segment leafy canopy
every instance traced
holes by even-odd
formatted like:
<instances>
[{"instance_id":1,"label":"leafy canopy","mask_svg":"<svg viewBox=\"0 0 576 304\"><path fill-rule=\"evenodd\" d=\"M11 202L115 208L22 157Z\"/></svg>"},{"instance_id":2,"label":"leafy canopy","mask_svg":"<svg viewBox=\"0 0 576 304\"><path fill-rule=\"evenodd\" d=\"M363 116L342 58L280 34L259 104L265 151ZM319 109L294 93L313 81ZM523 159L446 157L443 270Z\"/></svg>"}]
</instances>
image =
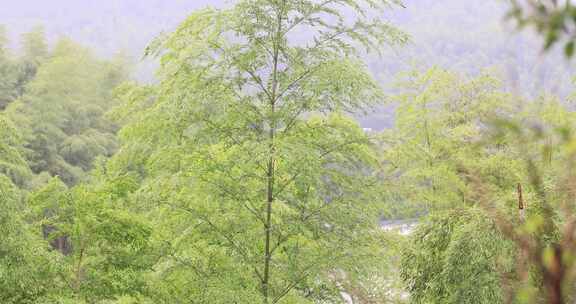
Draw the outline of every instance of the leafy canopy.
<instances>
[{"instance_id":1,"label":"leafy canopy","mask_svg":"<svg viewBox=\"0 0 576 304\"><path fill-rule=\"evenodd\" d=\"M158 38L148 49L148 53L161 56L160 85L152 87L123 86L118 95L126 102L110 115L127 124L120 132L122 147L109 164L110 175L136 175L142 184L131 198L151 215L162 229L159 233L172 250L161 261L154 285L163 286L155 291L157 300L192 299L214 303L253 302L276 303L301 303L330 300L340 301L340 286L358 285L361 269L377 266L382 234L378 228L378 162L371 139L346 113L364 111L381 102L384 95L360 59L359 46L373 52L383 45L405 42L406 35L372 15L398 2L334 0L329 1L259 0L241 1L229 10L206 9L192 14L174 33ZM293 39L296 32L308 32L304 40Z\"/></svg>"}]
</instances>

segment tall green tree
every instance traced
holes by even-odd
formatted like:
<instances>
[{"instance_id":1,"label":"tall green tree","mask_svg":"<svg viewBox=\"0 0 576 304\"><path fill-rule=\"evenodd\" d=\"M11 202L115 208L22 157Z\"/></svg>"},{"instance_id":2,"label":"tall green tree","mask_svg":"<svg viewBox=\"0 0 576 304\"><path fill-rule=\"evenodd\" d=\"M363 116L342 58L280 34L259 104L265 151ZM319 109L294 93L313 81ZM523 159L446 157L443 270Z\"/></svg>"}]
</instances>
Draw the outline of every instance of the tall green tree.
<instances>
[{"instance_id":1,"label":"tall green tree","mask_svg":"<svg viewBox=\"0 0 576 304\"><path fill-rule=\"evenodd\" d=\"M514 176L509 176L508 167L514 168L515 163L511 162L506 166L502 165L510 159L506 156L507 150L498 150L492 155L486 154L475 145L482 137L490 120L496 115L508 115L517 109L515 99L502 91L501 83L494 77L486 73L473 77L468 77L436 67L423 72L413 71L403 74L397 84L401 93L394 97L397 103L395 127L381 133L383 160L389 174L391 186L390 201L394 201L412 216L434 210L447 209L471 204L467 195L469 186L459 170L459 166L470 166L483 171L505 185L514 185Z\"/></svg>"},{"instance_id":2,"label":"tall green tree","mask_svg":"<svg viewBox=\"0 0 576 304\"><path fill-rule=\"evenodd\" d=\"M493 118L499 115L505 118L515 111L520 112L513 97L503 92L499 81L487 73L474 77L465 77L449 71L436 68L424 72L411 72L406 74L401 83L401 93L397 97L398 104L396 124L394 128L381 134L384 145L384 161L390 176L390 201L405 207L410 206L409 215L426 215L409 238L408 245L402 254L400 274L410 293L410 303L503 303L505 299L503 285L505 276L513 274L513 247L495 227L495 222L478 203L469 171L490 181L491 189L501 200L498 205L509 213L514 210L515 204L513 191L522 177L518 151L510 150L505 143L491 143L487 147L479 146Z\"/></svg>"},{"instance_id":3,"label":"tall green tree","mask_svg":"<svg viewBox=\"0 0 576 304\"><path fill-rule=\"evenodd\" d=\"M411 303L565 303L571 301L573 296L571 285L574 278L574 266L569 248L574 248L570 197L573 160L573 113L557 99L548 97L518 103L508 95L499 93L497 87L488 86L485 77L462 82L461 78L444 77L451 74L422 73L408 84L418 84L407 91L415 92L400 105L398 125L390 134L404 134L399 141L392 144L385 159L397 178L397 189L409 188L406 193L394 191L394 195L424 203L431 215L419 224L403 254L400 272L411 294ZM402 122L406 119L411 122L410 133L402 133ZM451 108L455 100L460 106ZM428 105L423 112L421 107L423 103Z\"/></svg>"},{"instance_id":4,"label":"tall green tree","mask_svg":"<svg viewBox=\"0 0 576 304\"><path fill-rule=\"evenodd\" d=\"M499 231L518 248L515 264L519 275L508 292L509 296L521 303L549 303L553 304L570 303L574 301L575 295L573 287L576 276L576 266L574 262L573 253L576 247L574 227L576 221L574 217L573 195L575 155L574 148L574 113L555 99L548 102L537 104L527 117L519 117L499 121L490 135L491 141L506 142L516 153L523 166L521 168L522 178L518 186L518 205L524 207L520 215L508 214L500 208L493 208L503 199L493 191L485 191L491 188L489 180L481 176L474 180L475 186L475 197L495 222Z\"/></svg>"},{"instance_id":5,"label":"tall green tree","mask_svg":"<svg viewBox=\"0 0 576 304\"><path fill-rule=\"evenodd\" d=\"M128 124L120 131L123 146L110 164L110 174L136 174L144 182L132 199L147 208L162 229L158 232L171 248L170 254L161 260L155 283L156 301L163 302L190 300L205 303L310 303L324 301L340 301L341 286L358 286L361 270L378 264L383 235L378 226L377 159L371 139L346 113L363 111L383 101L383 94L361 61L359 47L374 52L384 44L397 44L406 41L406 36L387 23L371 16L398 3L394 1L327 1L259 0L241 1L229 10L203 10L193 14L173 33L157 39L147 51L161 57L161 85L151 88L124 87L119 91L126 104L115 112L115 117ZM295 41L294 34L306 32L306 40Z\"/></svg>"}]
</instances>

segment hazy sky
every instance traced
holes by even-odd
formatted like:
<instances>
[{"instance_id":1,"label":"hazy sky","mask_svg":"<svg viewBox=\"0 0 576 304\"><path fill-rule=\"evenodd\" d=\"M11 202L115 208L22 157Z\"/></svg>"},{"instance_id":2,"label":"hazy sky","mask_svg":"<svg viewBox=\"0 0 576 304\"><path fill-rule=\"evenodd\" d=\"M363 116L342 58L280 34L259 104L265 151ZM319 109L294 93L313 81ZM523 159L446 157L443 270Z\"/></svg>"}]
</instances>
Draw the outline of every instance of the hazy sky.
<instances>
[{"instance_id":1,"label":"hazy sky","mask_svg":"<svg viewBox=\"0 0 576 304\"><path fill-rule=\"evenodd\" d=\"M170 30L185 18L191 11L210 5L220 7L230 2L223 0L0 0L0 24L5 25L14 41L22 33L38 25L44 26L49 37L53 40L60 36L69 36L75 40L92 46L106 53L111 52L119 48L132 49L142 48L150 39L163 30Z\"/></svg>"}]
</instances>

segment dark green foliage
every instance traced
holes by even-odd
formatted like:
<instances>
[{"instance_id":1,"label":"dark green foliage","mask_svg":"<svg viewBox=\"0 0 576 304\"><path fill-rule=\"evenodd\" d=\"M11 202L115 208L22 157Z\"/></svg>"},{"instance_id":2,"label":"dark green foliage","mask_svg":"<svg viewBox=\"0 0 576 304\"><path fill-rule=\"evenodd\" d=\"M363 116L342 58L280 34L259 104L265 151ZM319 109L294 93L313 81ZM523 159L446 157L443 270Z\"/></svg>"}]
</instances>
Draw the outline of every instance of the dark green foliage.
<instances>
[{"instance_id":1,"label":"dark green foliage","mask_svg":"<svg viewBox=\"0 0 576 304\"><path fill-rule=\"evenodd\" d=\"M381 20L368 18L368 7L384 10L393 5L395 1L299 1L247 0L227 10L206 9L192 14L173 33L161 37L152 44L147 53L161 56L160 84L151 88L126 85L117 91L125 103L111 115L126 124L119 134L124 145L109 163L109 173L138 175L142 186L129 198L134 206L140 205L170 249L158 262L152 284L160 287L154 296L157 302L195 301L209 303L297 303L340 302L342 285L357 291L355 296L377 301L385 298L384 292L370 293L367 287L384 288L365 274L382 272L385 256L381 255L383 234L378 228L378 164L372 140L347 113L365 111L381 102L383 94L363 63L356 45L375 52L384 43L404 43L406 35ZM302 43L291 42L290 36L303 29L314 35ZM344 22L346 10L351 12L351 22Z\"/></svg>"}]
</instances>

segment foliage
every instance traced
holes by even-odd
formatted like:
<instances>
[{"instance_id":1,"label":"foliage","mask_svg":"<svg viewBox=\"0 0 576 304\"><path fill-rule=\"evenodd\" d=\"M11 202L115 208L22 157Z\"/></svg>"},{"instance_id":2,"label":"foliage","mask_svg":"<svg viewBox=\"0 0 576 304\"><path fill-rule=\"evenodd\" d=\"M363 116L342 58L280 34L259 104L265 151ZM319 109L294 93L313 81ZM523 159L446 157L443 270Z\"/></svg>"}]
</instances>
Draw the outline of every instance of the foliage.
<instances>
[{"instance_id":1,"label":"foliage","mask_svg":"<svg viewBox=\"0 0 576 304\"><path fill-rule=\"evenodd\" d=\"M47 55L46 45L44 35L42 28L37 28L23 36L22 46L25 50L25 54L17 58L13 57L8 46L7 34L4 27L0 26L0 109L4 109L12 102L23 95L27 83L34 77L39 66Z\"/></svg>"},{"instance_id":2,"label":"foliage","mask_svg":"<svg viewBox=\"0 0 576 304\"><path fill-rule=\"evenodd\" d=\"M108 304L159 303L357 303L567 303L575 300L574 217L574 113L558 98L546 95L527 101L509 93L501 82L488 71L466 76L440 68L402 73L392 99L397 107L394 127L379 134L362 129L354 117L380 106L386 95L364 64L367 53L380 53L385 45L403 45L408 37L378 16L403 3L391 0L242 0L225 10L205 9L191 14L175 31L156 38L145 51L159 60L158 83L143 85L127 81L125 58L99 59L88 50L64 38L50 48L40 27L23 36L21 56L11 54L5 34L0 30L0 268L0 303ZM420 220L408 237L380 228L382 218Z\"/></svg>"},{"instance_id":3,"label":"foliage","mask_svg":"<svg viewBox=\"0 0 576 304\"><path fill-rule=\"evenodd\" d=\"M138 296L145 292L144 274L149 270L155 260L149 241L152 231L148 222L135 214L131 214L120 204L125 193L121 192L121 184L94 182L90 187L83 185L70 189L58 179L54 178L30 197L29 204L34 208L38 222L42 224L49 240L53 241L64 237L64 248L60 248L65 255L62 262L61 276L67 284L61 287L61 292L76 300L76 303L92 303L107 299L115 299L121 296Z\"/></svg>"},{"instance_id":4,"label":"foliage","mask_svg":"<svg viewBox=\"0 0 576 304\"><path fill-rule=\"evenodd\" d=\"M232 9L219 11L208 9L193 14L172 34L158 39L147 51L161 57L161 84L156 88L122 88L119 93L126 103L112 114L128 123L120 132L124 145L111 162L113 169L137 174L142 180L142 186L134 195L134 201L142 203L159 226L161 238L171 247L170 254L161 260L154 286L160 286L155 297L156 302L172 302L180 298L212 303L251 302L278 303L303 303L325 301L341 301L336 275L345 272L346 284L356 284L357 272L378 260L376 255L382 234L377 227L378 221L376 159L370 139L345 113L362 110L381 101L382 93L359 59L356 44L373 51L384 43L403 42L403 34L384 22L365 18L365 7L384 8L391 4L383 1L345 1L241 1ZM295 44L288 37L297 30L308 30L312 38ZM358 19L347 20L339 6L353 11Z\"/></svg>"},{"instance_id":5,"label":"foliage","mask_svg":"<svg viewBox=\"0 0 576 304\"><path fill-rule=\"evenodd\" d=\"M432 215L421 223L411 238L412 244L404 253L402 260L402 277L407 283L411 298L411 303L503 303L503 282L504 274L510 275L513 268L510 253L511 246L496 229L494 223L490 221L483 210L473 208L471 209L457 209Z\"/></svg>"},{"instance_id":6,"label":"foliage","mask_svg":"<svg viewBox=\"0 0 576 304\"><path fill-rule=\"evenodd\" d=\"M514 113L501 106L504 99L492 95L486 100L449 83L448 78L436 76L435 78L425 78L424 85L416 86L417 95L409 99L412 106L421 105L418 101L435 100L435 104L425 112L416 112L418 119L425 126L414 128L413 133L403 134L397 146L402 148L424 146L415 151L429 152L423 155L415 152L399 154L392 163L400 186L408 173L415 169L427 183L409 180L408 185L419 200L426 202L431 214L410 238L414 243L405 250L402 265L402 276L411 292L411 301L415 303L441 302L446 303L534 303L541 301L552 303L563 303L571 297L570 287L563 291L561 287L570 286L573 279L571 259L563 253L571 250L570 213L565 205L570 174L564 174L565 169L571 167L570 148L573 113L555 99L545 98L526 103ZM464 93L482 106L491 105L489 109L501 109L485 117L471 108L459 107L455 111L444 108L451 95L431 94L431 92L453 92ZM415 107L405 112L400 104L398 133L405 118L409 118ZM458 119L455 125L442 117L463 117L458 114L461 109L474 120ZM422 170L424 166L432 167L440 161L444 165L440 171ZM430 149L426 134L432 134L435 146L443 149ZM438 111L432 120L439 123L426 128L429 114ZM465 125L466 133L450 132ZM561 262L552 268L547 259ZM560 248L555 254L551 248ZM429 129L439 133L426 133ZM473 85L462 88L478 88ZM414 120L409 124L418 126ZM448 178L449 182L438 182Z\"/></svg>"},{"instance_id":7,"label":"foliage","mask_svg":"<svg viewBox=\"0 0 576 304\"><path fill-rule=\"evenodd\" d=\"M122 61L102 61L94 58L89 51L67 40L61 40L49 56L39 68L35 77L27 86L26 93L17 102L13 102L7 110L8 115L20 126L28 152L26 155L32 169L36 173L46 172L54 176L58 176L69 185L77 183L91 167L93 160L98 156L109 156L116 150L115 131L117 127L102 117L104 112L112 106L111 91L124 77Z\"/></svg>"},{"instance_id":8,"label":"foliage","mask_svg":"<svg viewBox=\"0 0 576 304\"><path fill-rule=\"evenodd\" d=\"M522 171L526 174L522 183L528 198L518 198L528 206L526 213L521 219L519 224L513 224L509 217L497 208L493 208L493 193L484 190L486 182L481 178L476 181L476 198L495 220L499 229L505 237L514 242L519 249L519 258L515 261L520 275L510 292L511 296L525 303L536 303L544 301L548 303L568 303L574 300L573 286L575 278L575 271L573 255L574 241L573 193L572 195L574 156L573 113L556 103L545 105L544 111L531 120L531 125L523 121L511 120L500 121L493 134L495 140L505 139L510 145L523 152L521 159L524 165Z\"/></svg>"},{"instance_id":9,"label":"foliage","mask_svg":"<svg viewBox=\"0 0 576 304\"><path fill-rule=\"evenodd\" d=\"M5 108L8 103L11 102L14 98L17 79L13 62L10 60L7 45L8 41L6 35L5 29L2 27L0 27L0 107Z\"/></svg>"},{"instance_id":10,"label":"foliage","mask_svg":"<svg viewBox=\"0 0 576 304\"><path fill-rule=\"evenodd\" d=\"M22 187L28 184L28 180L31 178L32 174L27 162L21 153L22 151L21 147L22 141L13 123L2 113L0 113L0 174L1 174L10 178L12 183Z\"/></svg>"},{"instance_id":11,"label":"foliage","mask_svg":"<svg viewBox=\"0 0 576 304\"><path fill-rule=\"evenodd\" d=\"M534 0L511 0L511 9L509 13L510 17L517 21L519 27L534 27L544 38L544 49L547 50L557 44L563 44L564 54L569 58L573 56L575 51L574 30L575 23L574 16L576 13L576 8L571 1L541 0L538 1Z\"/></svg>"},{"instance_id":12,"label":"foliage","mask_svg":"<svg viewBox=\"0 0 576 304\"><path fill-rule=\"evenodd\" d=\"M4 117L0 117L2 124L0 130L0 148L4 151L0 155L0 161L3 165L3 170L0 174L0 238L0 302L9 304L41 303L47 300L57 283L57 256L50 254L48 250L48 245L42 239L37 229L26 221L26 216L30 213L24 202L24 193L16 187L10 178L3 174L8 174L13 180L22 182L22 177L31 175L29 170L21 157L11 144L14 138L13 129L6 129L6 121Z\"/></svg>"}]
</instances>

